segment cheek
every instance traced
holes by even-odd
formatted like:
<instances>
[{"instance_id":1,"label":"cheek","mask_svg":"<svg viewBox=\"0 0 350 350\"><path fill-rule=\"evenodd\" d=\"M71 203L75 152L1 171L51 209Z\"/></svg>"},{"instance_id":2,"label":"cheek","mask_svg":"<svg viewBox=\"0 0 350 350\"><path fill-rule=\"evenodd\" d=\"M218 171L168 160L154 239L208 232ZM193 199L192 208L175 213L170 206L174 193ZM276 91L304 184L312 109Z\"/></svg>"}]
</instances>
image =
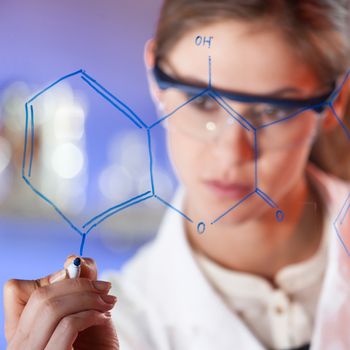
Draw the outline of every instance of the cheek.
<instances>
[{"instance_id":1,"label":"cheek","mask_svg":"<svg viewBox=\"0 0 350 350\"><path fill-rule=\"evenodd\" d=\"M315 116L311 114L310 115L290 123L283 124L270 130L270 143L265 144L258 160L258 173L260 182L262 186L273 187L275 192L285 192L291 189L298 180L303 177L317 127L317 120Z\"/></svg>"},{"instance_id":2,"label":"cheek","mask_svg":"<svg viewBox=\"0 0 350 350\"><path fill-rule=\"evenodd\" d=\"M258 173L260 176L260 182L266 183L268 182L276 184L279 183L288 183L292 179L302 174L307 162L309 153L309 147L298 147L287 151L283 150L272 152L267 152L259 159L258 164Z\"/></svg>"},{"instance_id":3,"label":"cheek","mask_svg":"<svg viewBox=\"0 0 350 350\"><path fill-rule=\"evenodd\" d=\"M173 131L167 131L167 139L168 153L174 170L177 177L181 183L188 187L194 184L199 172L201 167L200 164L201 157L199 156L200 152L198 148L190 138L183 134L179 132Z\"/></svg>"}]
</instances>

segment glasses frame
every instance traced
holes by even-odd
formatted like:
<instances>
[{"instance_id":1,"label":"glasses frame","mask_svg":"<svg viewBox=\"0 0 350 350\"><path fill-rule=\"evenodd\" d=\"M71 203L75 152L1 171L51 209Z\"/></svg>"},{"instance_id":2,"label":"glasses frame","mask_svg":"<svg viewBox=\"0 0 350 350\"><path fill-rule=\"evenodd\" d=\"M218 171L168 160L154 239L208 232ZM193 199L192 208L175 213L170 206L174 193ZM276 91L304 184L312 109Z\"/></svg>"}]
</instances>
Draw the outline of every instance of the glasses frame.
<instances>
[{"instance_id":1,"label":"glasses frame","mask_svg":"<svg viewBox=\"0 0 350 350\"><path fill-rule=\"evenodd\" d=\"M309 98L278 98L267 95L258 95L233 91L229 91L210 87L210 89L214 91L222 97L236 102L249 103L262 103L280 107L300 109L309 109L319 114L323 112L328 105L336 88L336 83L334 82L331 89L325 94ZM152 70L153 76L158 86L162 91L171 88L175 88L194 96L198 95L203 92L203 90L208 89L208 85L195 85L182 80L177 79L164 72L160 66L158 58Z\"/></svg>"}]
</instances>

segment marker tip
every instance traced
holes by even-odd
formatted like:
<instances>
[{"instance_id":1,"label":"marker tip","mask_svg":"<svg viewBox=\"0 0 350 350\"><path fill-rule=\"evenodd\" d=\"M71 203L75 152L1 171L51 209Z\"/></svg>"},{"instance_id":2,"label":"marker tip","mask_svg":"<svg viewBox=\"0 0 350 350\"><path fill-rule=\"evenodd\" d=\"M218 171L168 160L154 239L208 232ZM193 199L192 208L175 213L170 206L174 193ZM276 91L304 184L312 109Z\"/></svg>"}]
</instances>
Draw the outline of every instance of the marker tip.
<instances>
[{"instance_id":1,"label":"marker tip","mask_svg":"<svg viewBox=\"0 0 350 350\"><path fill-rule=\"evenodd\" d=\"M81 259L78 257L74 259L73 264L78 267L81 265Z\"/></svg>"}]
</instances>

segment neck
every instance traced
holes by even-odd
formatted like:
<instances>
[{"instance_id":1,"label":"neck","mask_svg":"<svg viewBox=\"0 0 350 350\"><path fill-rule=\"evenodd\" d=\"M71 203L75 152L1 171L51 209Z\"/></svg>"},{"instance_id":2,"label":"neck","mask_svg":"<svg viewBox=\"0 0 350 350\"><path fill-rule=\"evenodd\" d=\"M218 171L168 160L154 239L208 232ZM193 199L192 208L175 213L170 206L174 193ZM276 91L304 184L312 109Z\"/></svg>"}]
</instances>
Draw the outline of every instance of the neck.
<instances>
[{"instance_id":1,"label":"neck","mask_svg":"<svg viewBox=\"0 0 350 350\"><path fill-rule=\"evenodd\" d=\"M226 268L238 271L252 273L273 280L277 272L285 266L305 260L312 256L317 250L320 244L322 233L322 214L319 210L315 211L315 206L319 201L315 192L305 179L298 187L286 195L280 204L287 214L283 222L277 222L270 211L256 219L240 224L213 225L204 235L198 235L193 225L187 225L186 229L192 248Z\"/></svg>"}]
</instances>

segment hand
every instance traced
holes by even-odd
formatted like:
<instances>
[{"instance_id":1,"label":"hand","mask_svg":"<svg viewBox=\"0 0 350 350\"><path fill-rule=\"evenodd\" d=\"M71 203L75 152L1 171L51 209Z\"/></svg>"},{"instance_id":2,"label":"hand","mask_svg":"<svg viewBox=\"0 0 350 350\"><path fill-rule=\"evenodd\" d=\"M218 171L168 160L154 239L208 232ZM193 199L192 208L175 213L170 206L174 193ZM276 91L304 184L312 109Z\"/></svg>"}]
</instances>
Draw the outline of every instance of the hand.
<instances>
[{"instance_id":1,"label":"hand","mask_svg":"<svg viewBox=\"0 0 350 350\"><path fill-rule=\"evenodd\" d=\"M6 283L4 289L5 329L5 335L8 342L8 350L72 350L72 347L76 350L118 350L119 348L117 336L112 323L110 311L116 303L116 298L108 294L111 286L109 282L96 281L97 275L96 265L92 259L82 259L80 278L76 279L69 279L65 269L43 278L36 280L11 280ZM71 256L65 263L66 268L75 257Z\"/></svg>"}]
</instances>

